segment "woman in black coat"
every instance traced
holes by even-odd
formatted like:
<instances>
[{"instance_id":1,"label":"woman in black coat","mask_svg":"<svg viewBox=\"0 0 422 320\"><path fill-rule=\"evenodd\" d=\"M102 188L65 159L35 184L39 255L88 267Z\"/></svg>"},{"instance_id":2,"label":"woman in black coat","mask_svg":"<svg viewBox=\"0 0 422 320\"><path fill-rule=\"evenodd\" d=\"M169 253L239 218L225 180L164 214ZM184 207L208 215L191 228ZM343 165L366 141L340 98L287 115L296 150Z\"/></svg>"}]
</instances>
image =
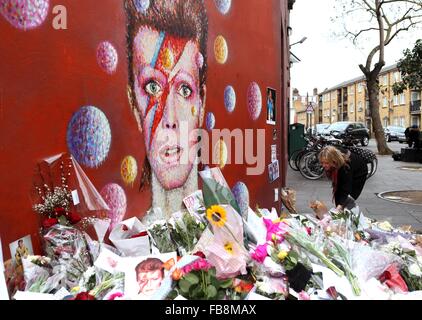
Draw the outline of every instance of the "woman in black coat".
<instances>
[{"instance_id":1,"label":"woman in black coat","mask_svg":"<svg viewBox=\"0 0 422 320\"><path fill-rule=\"evenodd\" d=\"M362 158L346 150L343 152L332 146L327 146L320 152L319 159L321 164L332 182L333 190L333 200L338 210L342 210L347 207L349 200L350 202L349 196L356 200L357 200L361 193L365 184L368 173L367 165Z\"/></svg>"}]
</instances>

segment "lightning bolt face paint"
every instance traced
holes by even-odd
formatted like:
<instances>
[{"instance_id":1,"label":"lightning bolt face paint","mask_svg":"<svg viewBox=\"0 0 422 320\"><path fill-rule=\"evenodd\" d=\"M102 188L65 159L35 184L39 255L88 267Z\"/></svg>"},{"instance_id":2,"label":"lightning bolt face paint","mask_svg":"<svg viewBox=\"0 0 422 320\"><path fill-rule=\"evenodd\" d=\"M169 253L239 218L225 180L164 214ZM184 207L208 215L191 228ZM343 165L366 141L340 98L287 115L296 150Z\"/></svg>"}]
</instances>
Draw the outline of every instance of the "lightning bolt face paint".
<instances>
[{"instance_id":1,"label":"lightning bolt face paint","mask_svg":"<svg viewBox=\"0 0 422 320\"><path fill-rule=\"evenodd\" d=\"M193 166L192 158L186 154L197 141L197 137L190 133L199 127L199 116L202 105L200 90L198 55L200 55L197 43L189 39L183 39L146 27L140 27L133 44L133 72L135 80L135 95L138 109L141 116L147 154L153 170L161 185L168 190L183 186ZM186 132L181 132L180 127L187 128Z\"/></svg>"}]
</instances>

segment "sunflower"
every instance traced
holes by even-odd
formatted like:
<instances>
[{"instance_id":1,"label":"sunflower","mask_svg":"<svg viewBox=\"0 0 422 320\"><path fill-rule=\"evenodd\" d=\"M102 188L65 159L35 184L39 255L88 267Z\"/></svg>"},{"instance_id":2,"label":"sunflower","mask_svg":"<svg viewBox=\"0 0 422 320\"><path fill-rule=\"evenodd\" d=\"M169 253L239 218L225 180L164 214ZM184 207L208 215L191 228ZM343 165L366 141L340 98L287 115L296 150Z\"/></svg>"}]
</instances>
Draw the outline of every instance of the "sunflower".
<instances>
[{"instance_id":1,"label":"sunflower","mask_svg":"<svg viewBox=\"0 0 422 320\"><path fill-rule=\"evenodd\" d=\"M226 210L222 207L217 205L213 205L215 206L212 206L208 209L206 214L208 221L212 224L217 227L223 227L225 224L227 220L227 215Z\"/></svg>"}]
</instances>

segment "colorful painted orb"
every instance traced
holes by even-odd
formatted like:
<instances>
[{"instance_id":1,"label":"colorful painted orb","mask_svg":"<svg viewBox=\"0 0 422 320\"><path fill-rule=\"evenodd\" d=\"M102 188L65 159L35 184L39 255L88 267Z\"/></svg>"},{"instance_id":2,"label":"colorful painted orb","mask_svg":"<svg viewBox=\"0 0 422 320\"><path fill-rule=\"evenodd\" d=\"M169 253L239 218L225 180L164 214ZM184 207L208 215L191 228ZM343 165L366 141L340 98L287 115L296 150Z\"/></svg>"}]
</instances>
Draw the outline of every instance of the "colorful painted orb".
<instances>
[{"instance_id":1,"label":"colorful painted orb","mask_svg":"<svg viewBox=\"0 0 422 320\"><path fill-rule=\"evenodd\" d=\"M99 65L105 72L109 74L113 74L116 71L118 63L118 55L116 50L112 44L109 42L105 41L100 43L97 49L97 61Z\"/></svg>"},{"instance_id":2,"label":"colorful painted orb","mask_svg":"<svg viewBox=\"0 0 422 320\"><path fill-rule=\"evenodd\" d=\"M108 155L111 144L111 132L108 120L104 113L98 108L91 106L82 107L82 108L74 114L68 125L67 132L67 142L70 152L77 161L87 167L92 168L97 168L102 164Z\"/></svg>"},{"instance_id":3,"label":"colorful painted orb","mask_svg":"<svg viewBox=\"0 0 422 320\"><path fill-rule=\"evenodd\" d=\"M214 0L216 6L220 13L224 15L228 13L231 7L231 0Z\"/></svg>"},{"instance_id":4,"label":"colorful painted orb","mask_svg":"<svg viewBox=\"0 0 422 320\"><path fill-rule=\"evenodd\" d=\"M249 86L248 88L247 97L247 103L249 112L251 117L254 121L258 119L261 113L262 107L262 96L261 91L259 86L256 82L252 82Z\"/></svg>"},{"instance_id":5,"label":"colorful painted orb","mask_svg":"<svg viewBox=\"0 0 422 320\"><path fill-rule=\"evenodd\" d=\"M230 113L231 113L234 111L236 104L236 94L234 88L231 86L227 86L224 93L224 98L226 110Z\"/></svg>"},{"instance_id":6,"label":"colorful painted orb","mask_svg":"<svg viewBox=\"0 0 422 320\"><path fill-rule=\"evenodd\" d=\"M214 52L216 60L218 63L223 64L227 61L228 55L228 48L227 43L224 37L220 35L215 39L214 46Z\"/></svg>"},{"instance_id":7,"label":"colorful painted orb","mask_svg":"<svg viewBox=\"0 0 422 320\"><path fill-rule=\"evenodd\" d=\"M49 10L49 0L0 0L0 12L9 23L14 27L18 29L24 30L28 30L33 29L40 26L45 20L48 14Z\"/></svg>"},{"instance_id":8,"label":"colorful painted orb","mask_svg":"<svg viewBox=\"0 0 422 320\"><path fill-rule=\"evenodd\" d=\"M206 118L206 126L209 131L213 130L215 126L216 122L216 120L214 114L212 112L208 112Z\"/></svg>"},{"instance_id":9,"label":"colorful painted orb","mask_svg":"<svg viewBox=\"0 0 422 320\"><path fill-rule=\"evenodd\" d=\"M137 176L138 171L137 162L135 158L131 156L126 156L123 160L121 166L121 176L126 185L133 185Z\"/></svg>"},{"instance_id":10,"label":"colorful painted orb","mask_svg":"<svg viewBox=\"0 0 422 320\"><path fill-rule=\"evenodd\" d=\"M213 158L213 164L217 165L222 169L226 166L228 157L228 151L227 146L223 138L220 138L219 143L218 141L214 147Z\"/></svg>"},{"instance_id":11,"label":"colorful painted orb","mask_svg":"<svg viewBox=\"0 0 422 320\"><path fill-rule=\"evenodd\" d=\"M126 213L127 205L127 200L126 195L124 191L118 184L110 183L103 188L100 193L104 200L106 202L110 209L108 213L111 223L109 228L112 229L119 223L122 221Z\"/></svg>"},{"instance_id":12,"label":"colorful painted orb","mask_svg":"<svg viewBox=\"0 0 422 320\"><path fill-rule=\"evenodd\" d=\"M233 187L232 192L241 210L242 214L242 215L246 215L248 211L249 207L249 192L247 186L242 182L237 182L235 186Z\"/></svg>"},{"instance_id":13,"label":"colorful painted orb","mask_svg":"<svg viewBox=\"0 0 422 320\"><path fill-rule=\"evenodd\" d=\"M137 11L143 14L145 14L148 9L150 6L150 0L135 0L134 2L135 8L136 6Z\"/></svg>"}]
</instances>

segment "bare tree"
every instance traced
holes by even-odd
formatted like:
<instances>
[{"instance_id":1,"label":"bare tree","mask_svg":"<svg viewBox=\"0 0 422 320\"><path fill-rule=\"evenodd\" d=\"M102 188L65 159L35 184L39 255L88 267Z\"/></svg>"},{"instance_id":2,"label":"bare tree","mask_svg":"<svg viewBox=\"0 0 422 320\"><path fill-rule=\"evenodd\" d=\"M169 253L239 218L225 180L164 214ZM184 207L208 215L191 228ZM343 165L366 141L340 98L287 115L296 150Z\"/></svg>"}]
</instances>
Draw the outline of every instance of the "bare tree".
<instances>
[{"instance_id":1,"label":"bare tree","mask_svg":"<svg viewBox=\"0 0 422 320\"><path fill-rule=\"evenodd\" d=\"M422 0L337 0L335 5L338 15L333 20L341 23L344 29L343 35L350 39L355 46L364 41L366 49L371 36L376 39L376 43L370 51L365 64L360 64L359 67L365 76L368 96L369 100L369 109L371 117L379 154L385 155L392 154L392 152L387 145L384 134L379 111L379 76L380 72L385 65L385 48L400 34L416 27L422 22Z\"/></svg>"}]
</instances>

